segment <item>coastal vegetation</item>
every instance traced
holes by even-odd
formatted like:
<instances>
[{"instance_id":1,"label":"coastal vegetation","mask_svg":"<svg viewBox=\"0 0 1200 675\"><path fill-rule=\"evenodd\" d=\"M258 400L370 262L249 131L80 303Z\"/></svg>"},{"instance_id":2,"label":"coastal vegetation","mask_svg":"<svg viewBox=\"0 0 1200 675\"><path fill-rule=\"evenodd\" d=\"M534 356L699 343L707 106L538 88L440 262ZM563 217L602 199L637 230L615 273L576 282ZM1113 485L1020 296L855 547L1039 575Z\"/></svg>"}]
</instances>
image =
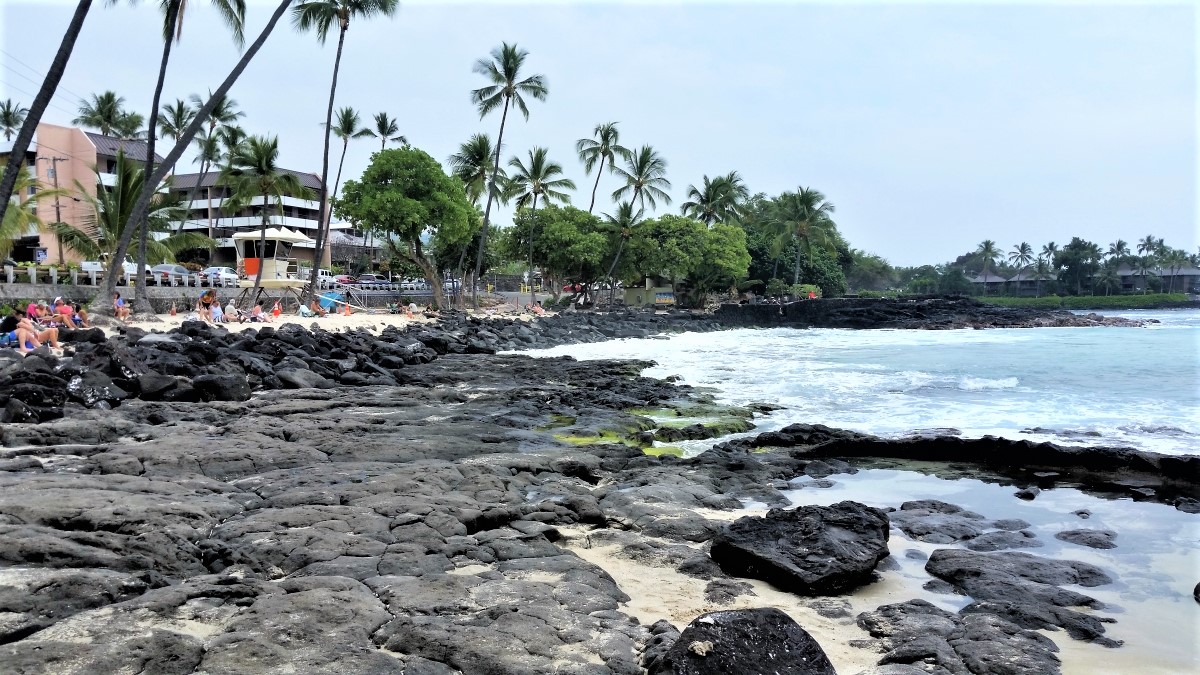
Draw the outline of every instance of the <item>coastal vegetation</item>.
<instances>
[{"instance_id":1,"label":"coastal vegetation","mask_svg":"<svg viewBox=\"0 0 1200 675\"><path fill-rule=\"evenodd\" d=\"M436 287L435 302L442 307L441 280L452 275L476 290L486 272L502 270L523 276L532 294L538 284L558 302L561 288L573 288L571 302L615 301L619 287L666 284L681 304L700 307L718 297L735 298L744 293L773 297L836 297L848 294L965 294L988 298L1029 298L1046 305L1075 306L1060 296L1108 297L1161 294L1166 297L1193 292L1200 259L1149 234L1132 245L1120 239L1105 247L1077 236L1064 245L1017 242L1010 249L989 238L951 262L895 268L882 256L852 247L837 227L834 201L815 186L803 183L775 195L752 191L736 168L688 182L685 200L672 212L670 162L649 139L627 139L618 121L599 121L574 144L578 167L562 163L562 150L541 145L505 157L504 137L513 109L529 122L531 102L549 100L548 76L538 73L529 51L504 41L471 68L485 80L469 97L481 121L500 112L496 137L475 130L443 166L410 144L396 117L382 110L366 125L358 111L340 100L338 86L344 43L351 23L394 17L397 0L282 0L218 88L160 104L173 44L181 40L188 2L165 0L157 6L163 20L163 50L150 109L130 110L122 93L105 90L84 99L73 122L119 138L145 140L148 153L137 201L122 207L130 223L119 228L110 253L120 260L139 232L138 267L151 263L149 234L165 210L155 196L190 148L201 177L187 198L192 201L208 174L217 171L220 184L231 185L235 158L262 139L246 131L230 89L286 13L296 31L314 33L319 44L337 36L324 123L319 218L315 234L318 257L329 247L327 208L381 244L384 259L364 258L361 271L411 270ZM91 3L82 2L37 99L28 109L13 99L0 103L0 129L18 154L45 110L44 94L53 92ZM381 146L363 176L343 182L344 159L352 139L377 138ZM238 49L245 44L245 1L211 0ZM243 192L224 201L218 213L235 214L252 195ZM202 265L212 255L206 246L174 253ZM495 222L495 205L516 202L512 223ZM571 203L576 171L588 178L580 187L588 210ZM19 175L6 169L0 208L13 209L6 197ZM161 164L154 164L154 146L159 136L171 145ZM183 232L184 209L174 209L178 233ZM1087 306L1127 306L1092 301ZM396 184L379 182L390 174Z\"/></svg>"}]
</instances>

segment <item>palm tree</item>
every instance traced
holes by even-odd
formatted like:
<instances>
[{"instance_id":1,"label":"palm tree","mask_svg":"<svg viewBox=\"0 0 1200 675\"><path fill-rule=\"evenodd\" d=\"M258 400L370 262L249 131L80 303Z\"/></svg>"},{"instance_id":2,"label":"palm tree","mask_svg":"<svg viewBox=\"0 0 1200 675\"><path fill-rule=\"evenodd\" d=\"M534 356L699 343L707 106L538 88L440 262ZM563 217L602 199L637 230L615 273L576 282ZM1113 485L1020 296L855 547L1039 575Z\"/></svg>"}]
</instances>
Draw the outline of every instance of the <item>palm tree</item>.
<instances>
[{"instance_id":1,"label":"palm tree","mask_svg":"<svg viewBox=\"0 0 1200 675\"><path fill-rule=\"evenodd\" d=\"M195 111L184 99L178 99L172 104L163 104L158 122L158 131L161 136L170 138L174 141L178 141L187 127L195 116Z\"/></svg>"},{"instance_id":2,"label":"palm tree","mask_svg":"<svg viewBox=\"0 0 1200 675\"><path fill-rule=\"evenodd\" d=\"M303 0L293 10L293 24L300 31L314 30L319 43L324 45L332 29L336 27L338 38L326 115L320 190L320 199L313 264L310 281L304 300L308 301L317 287L318 277L329 219L327 212L330 200L328 181L331 136L334 132L333 117L336 91L345 38L352 19L366 20L378 16L393 16L399 4L398 0Z\"/></svg>"},{"instance_id":3,"label":"palm tree","mask_svg":"<svg viewBox=\"0 0 1200 675\"><path fill-rule=\"evenodd\" d=\"M69 196L69 192L64 189L45 189L28 166L23 166L15 186L15 193L19 195L29 195L22 202L13 204L4 212L3 221L0 225L0 257L6 257L11 253L15 240L25 235L32 227L45 228L46 224L38 217L37 208L39 202Z\"/></svg>"},{"instance_id":4,"label":"palm tree","mask_svg":"<svg viewBox=\"0 0 1200 675\"><path fill-rule=\"evenodd\" d=\"M1148 235L1138 241L1137 248L1138 253L1143 255L1154 254L1158 254L1163 246L1163 238L1156 238L1152 235Z\"/></svg>"},{"instance_id":5,"label":"palm tree","mask_svg":"<svg viewBox=\"0 0 1200 675\"><path fill-rule=\"evenodd\" d=\"M1170 271L1171 277L1168 283L1168 293L1173 292L1175 277L1178 270L1187 266L1189 261L1187 253L1181 249L1168 249L1161 259L1161 264L1167 267Z\"/></svg>"},{"instance_id":6,"label":"palm tree","mask_svg":"<svg viewBox=\"0 0 1200 675\"><path fill-rule=\"evenodd\" d=\"M827 248L832 246L836 226L830 216L837 209L820 191L802 186L797 192L785 192L777 198L769 216L769 225L776 235L776 249L781 249L789 242L795 242L797 250L794 266L793 285L799 284L801 255L811 258L813 241L818 240L821 245Z\"/></svg>"},{"instance_id":7,"label":"palm tree","mask_svg":"<svg viewBox=\"0 0 1200 675\"><path fill-rule=\"evenodd\" d=\"M1126 242L1121 238L1109 245L1107 254L1110 258L1116 260L1118 264L1125 262L1125 259L1128 258L1131 252Z\"/></svg>"},{"instance_id":8,"label":"palm tree","mask_svg":"<svg viewBox=\"0 0 1200 675\"><path fill-rule=\"evenodd\" d=\"M750 195L740 176L735 170L726 175L711 179L705 175L703 179L703 187L699 189L689 184L688 195L689 200L680 207L683 214L697 219L710 226L715 222L726 222L740 215L741 204Z\"/></svg>"},{"instance_id":9,"label":"palm tree","mask_svg":"<svg viewBox=\"0 0 1200 675\"><path fill-rule=\"evenodd\" d=\"M0 103L0 128L2 128L6 140L10 141L15 133L19 130L27 116L28 109L22 107L10 99L7 99Z\"/></svg>"},{"instance_id":10,"label":"palm tree","mask_svg":"<svg viewBox=\"0 0 1200 675\"><path fill-rule=\"evenodd\" d=\"M45 77L27 112L9 152L10 157L25 157L40 120L51 100L63 75L77 39L92 4L92 0L79 0L66 30ZM10 205L15 186L23 165L18 162L6 162L0 184L0 223ZM112 4L117 0L105 0L105 4Z\"/></svg>"},{"instance_id":11,"label":"palm tree","mask_svg":"<svg viewBox=\"0 0 1200 675\"><path fill-rule=\"evenodd\" d=\"M1043 257L1039 256L1037 259L1035 269L1036 284L1035 293L1035 297L1040 297L1040 284L1043 278L1051 276L1051 266Z\"/></svg>"},{"instance_id":12,"label":"palm tree","mask_svg":"<svg viewBox=\"0 0 1200 675\"><path fill-rule=\"evenodd\" d=\"M257 298L262 280L261 261L264 256L266 232L269 226L269 204L273 201L278 210L282 211L282 197L291 196L312 199L311 192L301 184L296 175L280 169L278 162L279 149L277 137L251 136L242 144L235 148L227 169L223 170L220 179L223 183L230 186L235 198L245 203L260 197L264 199L259 243L257 252L260 263L259 273L255 275L255 283L250 298Z\"/></svg>"},{"instance_id":13,"label":"palm tree","mask_svg":"<svg viewBox=\"0 0 1200 675\"><path fill-rule=\"evenodd\" d=\"M87 259L109 260L110 264L110 276L120 276L115 272L120 269L120 259L114 255L123 230L132 227L130 213L141 192L145 173L141 163L126 157L123 152L118 152L115 171L116 182L111 187L97 183L94 198L83 185L75 181L76 191L92 207L93 215L83 218L78 224L56 223L50 227L61 239L64 245ZM211 239L198 233L178 232L163 239L148 239L148 254L159 260L173 261L175 254L185 249L204 247L214 244ZM148 219L151 230L166 232L181 208L177 197L164 192L156 192L154 206Z\"/></svg>"},{"instance_id":14,"label":"palm tree","mask_svg":"<svg viewBox=\"0 0 1200 675\"><path fill-rule=\"evenodd\" d=\"M616 215L605 214L606 223L618 238L618 246L613 260L608 269L606 276L610 283L609 296L609 307L613 306L616 285L616 281L613 276L622 254L624 245L631 237L635 228L643 222L644 208L634 212L632 202L619 202Z\"/></svg>"},{"instance_id":15,"label":"palm tree","mask_svg":"<svg viewBox=\"0 0 1200 675\"><path fill-rule=\"evenodd\" d=\"M94 129L107 136L114 136L128 114L124 109L125 99L112 91L105 91L100 94L93 94L90 101L84 101L80 103L77 117L73 119L71 123Z\"/></svg>"},{"instance_id":16,"label":"palm tree","mask_svg":"<svg viewBox=\"0 0 1200 675\"><path fill-rule=\"evenodd\" d=\"M1001 254L994 241L989 239L982 242L974 253L982 259L982 269L981 276L983 280L984 294L987 294L988 273L989 267Z\"/></svg>"},{"instance_id":17,"label":"palm tree","mask_svg":"<svg viewBox=\"0 0 1200 675\"><path fill-rule=\"evenodd\" d=\"M222 151L219 137L215 134L201 133L194 138L197 156L192 162L201 164L197 180L190 190L185 203L189 207L181 217L179 223L179 231L182 231L187 218L187 214L201 185L205 182L209 168L221 162L224 157ZM211 208L211 190L209 190L207 202L206 215ZM211 230L208 235L213 236Z\"/></svg>"},{"instance_id":18,"label":"palm tree","mask_svg":"<svg viewBox=\"0 0 1200 675\"><path fill-rule=\"evenodd\" d=\"M159 183L180 158L218 103L228 92L263 45L294 0L281 0L257 37L244 52L210 98L197 110L196 117L168 153L162 163L155 168L149 179L150 185ZM139 197L130 216L135 223L140 223L146 218L154 195L147 191ZM91 305L92 311L109 311L107 300L115 290L115 277L111 274L106 281L106 292L96 296ZM116 258L123 256L132 240L133 228L126 228L122 233L116 251ZM164 30L170 26L178 26L170 20L170 11L173 6L178 14L178 4L173 0L167 0L168 21L164 23ZM164 40L164 66L169 53L169 40ZM159 92L155 93L153 113L157 114ZM154 158L152 134L147 158ZM135 298L141 307L149 304L139 298ZM160 84L164 70L160 67Z\"/></svg>"},{"instance_id":19,"label":"palm tree","mask_svg":"<svg viewBox=\"0 0 1200 675\"><path fill-rule=\"evenodd\" d=\"M1022 242L1016 245L1008 257L1008 261L1016 265L1018 269L1017 276L1018 289L1019 287L1021 272L1034 260L1032 247L1026 242Z\"/></svg>"},{"instance_id":20,"label":"palm tree","mask_svg":"<svg viewBox=\"0 0 1200 675\"><path fill-rule=\"evenodd\" d=\"M656 207L658 199L669 205L672 200L663 188L671 188L671 182L665 178L667 163L650 145L643 145L638 151L628 154L625 168L614 166L613 171L624 180L626 184L611 193L613 200L619 202L626 194L630 195L629 202L639 202L640 208L645 209L645 202L649 200L651 207Z\"/></svg>"},{"instance_id":21,"label":"palm tree","mask_svg":"<svg viewBox=\"0 0 1200 675\"><path fill-rule=\"evenodd\" d=\"M375 115L373 119L375 125L373 129L367 129L365 136L372 137L378 137L381 141L381 150L385 149L387 141L399 142L401 145L408 146L408 139L403 135L399 134L399 127L396 119L389 116L387 112L380 112Z\"/></svg>"},{"instance_id":22,"label":"palm tree","mask_svg":"<svg viewBox=\"0 0 1200 675\"><path fill-rule=\"evenodd\" d=\"M343 141L343 145L333 190L331 194L336 198L338 190L345 157L350 139L374 136L370 130L361 126L360 116L353 108L348 106L342 108L338 111L337 118L333 128L333 134Z\"/></svg>"},{"instance_id":23,"label":"palm tree","mask_svg":"<svg viewBox=\"0 0 1200 675\"><path fill-rule=\"evenodd\" d=\"M564 173L561 165L548 159L546 148L536 147L529 152L529 161L528 166L517 157L511 158L508 164L513 170L509 183L516 198L518 208L530 207L531 219L529 259L529 276L531 296L531 304L536 302L533 286L534 221L531 215L536 213L539 196L546 202L556 201L565 203L569 201L569 196L561 190L576 189L573 180L560 177Z\"/></svg>"},{"instance_id":24,"label":"palm tree","mask_svg":"<svg viewBox=\"0 0 1200 675\"><path fill-rule=\"evenodd\" d=\"M218 128L235 125L238 119L244 117L244 112L238 110L238 104L236 100L226 95L214 97L213 91L209 90L207 99L203 99L197 94L190 95L189 100L192 106L196 108L202 107L207 100L214 100L213 108L205 120L208 135L215 134Z\"/></svg>"},{"instance_id":25,"label":"palm tree","mask_svg":"<svg viewBox=\"0 0 1200 675\"><path fill-rule=\"evenodd\" d=\"M1119 263L1115 260L1111 260L1102 266L1099 272L1096 276L1096 282L1102 285L1105 290L1105 296L1108 296L1113 287L1120 288L1120 277L1117 270L1117 266Z\"/></svg>"},{"instance_id":26,"label":"palm tree","mask_svg":"<svg viewBox=\"0 0 1200 675\"><path fill-rule=\"evenodd\" d=\"M467 141L461 144L458 152L450 156L447 161L453 174L463 182L468 196L477 208L493 168L493 158L495 154L488 135L481 133L476 133ZM498 174L505 175L502 167Z\"/></svg>"},{"instance_id":27,"label":"palm tree","mask_svg":"<svg viewBox=\"0 0 1200 675\"><path fill-rule=\"evenodd\" d=\"M1042 246L1041 255L1045 257L1051 269L1052 274L1056 270L1057 266L1055 262L1055 258L1060 249L1055 242L1050 242Z\"/></svg>"},{"instance_id":28,"label":"palm tree","mask_svg":"<svg viewBox=\"0 0 1200 675\"><path fill-rule=\"evenodd\" d=\"M616 122L597 124L594 130L594 138L579 139L576 144L576 148L580 161L584 163L585 172L590 174L593 168L597 168L596 179L588 212L590 215L593 211L600 178L607 162L611 173L617 155L626 160L630 155L630 151L619 144L619 133Z\"/></svg>"},{"instance_id":29,"label":"palm tree","mask_svg":"<svg viewBox=\"0 0 1200 675\"><path fill-rule=\"evenodd\" d=\"M1141 255L1136 258L1135 263L1135 268L1142 281L1143 291L1143 295L1148 292L1149 286L1148 282L1153 270L1158 266L1154 255Z\"/></svg>"},{"instance_id":30,"label":"palm tree","mask_svg":"<svg viewBox=\"0 0 1200 675\"><path fill-rule=\"evenodd\" d=\"M502 107L502 115L495 152L477 253L474 276L477 280L481 273L490 220L491 206L497 194L497 180L500 162L500 151L509 107L515 105L527 121L529 116L525 95L537 100L545 100L549 90L544 76L537 74L522 78L522 69L528 52L506 42L491 51L491 59L480 59L473 65L473 71L486 77L491 84L472 91L471 98L479 113L481 120L494 110ZM477 286L472 293L473 306L478 308Z\"/></svg>"}]
</instances>

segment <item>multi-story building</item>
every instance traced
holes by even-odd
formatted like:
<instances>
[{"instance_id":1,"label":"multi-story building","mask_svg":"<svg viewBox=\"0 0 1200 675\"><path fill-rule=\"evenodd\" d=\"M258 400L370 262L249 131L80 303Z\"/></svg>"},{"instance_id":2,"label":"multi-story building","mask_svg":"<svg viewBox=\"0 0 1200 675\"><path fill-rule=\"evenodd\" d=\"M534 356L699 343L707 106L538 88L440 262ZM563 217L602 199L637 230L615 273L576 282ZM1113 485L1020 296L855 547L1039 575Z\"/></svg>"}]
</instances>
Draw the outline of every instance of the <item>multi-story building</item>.
<instances>
[{"instance_id":1,"label":"multi-story building","mask_svg":"<svg viewBox=\"0 0 1200 675\"><path fill-rule=\"evenodd\" d=\"M238 232L259 230L262 225L264 208L270 228L286 227L315 240L320 210L319 200L283 196L281 205L273 198L258 196L230 209L232 193L229 187L221 184L219 170L211 170L202 175L198 173L176 174L170 189L183 197L188 212L183 229L202 233L218 241L210 263L231 265L237 260L232 236ZM293 246L293 256L303 264L311 264L314 256L315 242L303 242ZM319 194L321 182L320 177L314 174L284 169L288 173L294 174L303 186ZM327 247L322 266L329 266L329 253ZM334 223L330 226L333 231L347 226Z\"/></svg>"},{"instance_id":2,"label":"multi-story building","mask_svg":"<svg viewBox=\"0 0 1200 675\"><path fill-rule=\"evenodd\" d=\"M116 184L115 167L118 152L123 151L127 158L140 162L146 160L147 146L144 141L129 141L76 128L43 123L38 127L24 161L35 173L42 187L59 187L72 192L78 192L77 183L90 196L95 196L98 183L111 187ZM18 261L77 261L81 258L71 250L61 250L56 237L48 230L35 227L15 239L11 257ZM81 226L86 218L94 217L91 204L81 198L59 197L53 203L40 203L38 216L46 224L58 221ZM12 142L4 141L0 143L0 160L7 163ZM156 163L163 160L156 153Z\"/></svg>"}]
</instances>

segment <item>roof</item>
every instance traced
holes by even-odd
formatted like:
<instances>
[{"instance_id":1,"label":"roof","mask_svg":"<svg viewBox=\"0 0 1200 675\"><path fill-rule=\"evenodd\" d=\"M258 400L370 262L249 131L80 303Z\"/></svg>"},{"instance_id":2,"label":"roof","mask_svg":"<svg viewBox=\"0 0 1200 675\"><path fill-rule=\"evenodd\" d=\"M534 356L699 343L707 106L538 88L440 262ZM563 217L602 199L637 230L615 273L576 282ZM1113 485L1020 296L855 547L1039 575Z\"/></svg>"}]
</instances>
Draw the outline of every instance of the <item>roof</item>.
<instances>
[{"instance_id":1,"label":"roof","mask_svg":"<svg viewBox=\"0 0 1200 675\"><path fill-rule=\"evenodd\" d=\"M989 272L986 276L986 280L982 274L971 279L972 283L999 283L1009 281L1006 278L993 274Z\"/></svg>"},{"instance_id":2,"label":"roof","mask_svg":"<svg viewBox=\"0 0 1200 675\"><path fill-rule=\"evenodd\" d=\"M265 239L295 243L312 242L313 240L302 233L283 227L278 228L270 228L265 231ZM239 240L258 240L263 234L261 230L256 230L252 231L244 231L233 234L232 239Z\"/></svg>"},{"instance_id":3,"label":"roof","mask_svg":"<svg viewBox=\"0 0 1200 675\"><path fill-rule=\"evenodd\" d=\"M144 163L147 158L147 142L137 140L124 140L116 137L90 132L84 132L97 149L97 155L108 156L116 156L121 150L127 158ZM156 151L155 156L155 163L161 163L163 159Z\"/></svg>"},{"instance_id":4,"label":"roof","mask_svg":"<svg viewBox=\"0 0 1200 675\"><path fill-rule=\"evenodd\" d=\"M214 187L221 173L216 170L210 170L204 174L202 181L200 173L175 174L172 188L176 190L190 190L197 187ZM296 176L304 187L318 192L321 188L320 177L313 173L301 172L288 169L280 169L280 171Z\"/></svg>"}]
</instances>

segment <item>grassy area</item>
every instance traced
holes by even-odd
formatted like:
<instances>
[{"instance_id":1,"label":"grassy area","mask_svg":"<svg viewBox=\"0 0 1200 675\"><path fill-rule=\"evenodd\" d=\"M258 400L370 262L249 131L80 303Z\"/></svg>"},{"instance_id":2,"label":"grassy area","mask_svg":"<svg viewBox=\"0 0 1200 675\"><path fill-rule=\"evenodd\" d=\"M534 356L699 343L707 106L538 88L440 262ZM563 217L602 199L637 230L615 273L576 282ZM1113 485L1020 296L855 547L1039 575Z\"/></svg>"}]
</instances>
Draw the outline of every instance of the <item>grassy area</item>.
<instances>
[{"instance_id":1,"label":"grassy area","mask_svg":"<svg viewBox=\"0 0 1200 675\"><path fill-rule=\"evenodd\" d=\"M1097 296L1049 296L1038 298L1010 297L999 296L991 297L977 297L976 299L984 303L1008 307L1051 309L1089 310L1112 309L1150 309L1188 302L1188 296L1182 293L1160 294Z\"/></svg>"}]
</instances>

